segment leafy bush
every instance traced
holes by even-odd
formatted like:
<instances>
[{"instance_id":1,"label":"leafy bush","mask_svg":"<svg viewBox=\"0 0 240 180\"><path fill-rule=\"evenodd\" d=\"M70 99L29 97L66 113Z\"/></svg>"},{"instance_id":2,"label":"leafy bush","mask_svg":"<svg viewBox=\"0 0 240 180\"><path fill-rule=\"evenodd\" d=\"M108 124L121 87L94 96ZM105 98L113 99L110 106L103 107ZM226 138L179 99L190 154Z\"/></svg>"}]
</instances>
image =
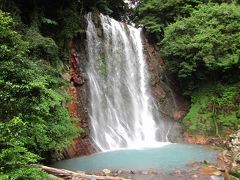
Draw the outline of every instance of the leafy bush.
<instances>
[{"instance_id":1,"label":"leafy bush","mask_svg":"<svg viewBox=\"0 0 240 180\"><path fill-rule=\"evenodd\" d=\"M26 39L29 43L29 54L32 58L37 59L42 59L46 60L50 62L52 61L55 62L59 61L59 56L58 47L53 39L49 37L43 37L40 33L38 29L36 28L30 27L32 28L27 29L26 36L25 34Z\"/></svg>"},{"instance_id":2,"label":"leafy bush","mask_svg":"<svg viewBox=\"0 0 240 180\"><path fill-rule=\"evenodd\" d=\"M48 175L36 168L30 166L30 164L37 163L40 157L32 153L25 147L24 147L27 143L28 137L22 136L22 132L27 130L26 125L19 117L16 117L11 120L7 122L0 122L0 142L1 146L0 153L0 179L31 179L33 180L37 178L42 179Z\"/></svg>"},{"instance_id":3,"label":"leafy bush","mask_svg":"<svg viewBox=\"0 0 240 180\"><path fill-rule=\"evenodd\" d=\"M202 1L198 0L160 0L162 1L156 0L142 0L136 10L136 16L135 20L136 22L144 25L147 31L151 33L156 42L160 42L164 35L164 28L168 26L170 24L177 21L180 18L184 17L188 17L190 14L194 9L194 7L202 3Z\"/></svg>"},{"instance_id":4,"label":"leafy bush","mask_svg":"<svg viewBox=\"0 0 240 180\"><path fill-rule=\"evenodd\" d=\"M40 45L52 47L52 41L44 41L45 45L39 39L39 42L30 42L24 41L22 36L14 30L14 20L6 13L0 11L0 75L0 152L0 174L7 178L14 179L24 178L28 176L33 177L39 172L41 176L45 175L37 169L28 166L33 163L37 163L41 156L50 151L62 149L71 143L72 139L77 136L78 132L77 128L70 117L64 103L66 100L66 96L63 91L64 83L59 74L47 61L40 60L38 55L33 56L30 50L42 49L38 46ZM52 60L50 55L47 60ZM45 48L46 52L51 50Z\"/></svg>"},{"instance_id":5,"label":"leafy bush","mask_svg":"<svg viewBox=\"0 0 240 180\"><path fill-rule=\"evenodd\" d=\"M183 121L184 126L189 132L193 133L210 134L214 134L218 135L223 132L226 128L231 129L239 129L239 119L236 113L240 106L240 101L239 97L240 93L240 83L231 85L214 84L202 87L194 92L191 98L192 101L190 110L186 116Z\"/></svg>"},{"instance_id":6,"label":"leafy bush","mask_svg":"<svg viewBox=\"0 0 240 180\"><path fill-rule=\"evenodd\" d=\"M165 30L165 36L162 42L162 52L169 69L176 75L186 94L189 94L195 86L196 87L202 81L211 81L220 80L225 75L229 74L231 79L239 80L240 69L240 63L239 59L240 55L240 47L239 43L240 39L240 7L232 4L209 4L207 5L203 5L197 10L192 13L191 17L186 18L169 25ZM230 76L234 73L234 77Z\"/></svg>"},{"instance_id":7,"label":"leafy bush","mask_svg":"<svg viewBox=\"0 0 240 180\"><path fill-rule=\"evenodd\" d=\"M147 31L151 36L153 41L159 44L164 37L164 28L165 28L169 25L177 21L190 16L193 11L198 9L198 6L201 5L206 4L210 2L215 3L230 3L234 2L236 4L240 4L240 2L239 1L231 0L140 0L139 4L135 10L135 18L136 23L144 25L144 26Z\"/></svg>"},{"instance_id":8,"label":"leafy bush","mask_svg":"<svg viewBox=\"0 0 240 180\"><path fill-rule=\"evenodd\" d=\"M72 0L46 1L36 0L23 3L22 1L10 0L6 1L0 1L0 8L12 13L11 15L0 11L0 118L0 179L45 179L46 174L31 165L45 160L44 158L49 157L49 153L56 150L61 150L73 141L71 140L79 134L79 130L74 124L74 120L70 118L67 110L65 106L68 98L65 93L66 82L63 81L56 66L69 57L68 46L73 37L83 32L81 25L84 14L90 10L95 9L103 13L112 15L120 20L124 13L123 11L126 7L122 0L96 0L92 1L86 0Z\"/></svg>"}]
</instances>

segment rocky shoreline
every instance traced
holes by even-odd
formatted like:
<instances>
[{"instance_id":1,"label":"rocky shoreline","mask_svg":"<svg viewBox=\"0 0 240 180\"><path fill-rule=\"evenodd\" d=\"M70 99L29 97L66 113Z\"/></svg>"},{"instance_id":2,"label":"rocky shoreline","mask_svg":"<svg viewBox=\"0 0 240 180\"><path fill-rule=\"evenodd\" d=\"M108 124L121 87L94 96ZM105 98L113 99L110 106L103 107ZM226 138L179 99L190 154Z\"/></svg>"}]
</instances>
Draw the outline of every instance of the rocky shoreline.
<instances>
[{"instance_id":1,"label":"rocky shoreline","mask_svg":"<svg viewBox=\"0 0 240 180\"><path fill-rule=\"evenodd\" d=\"M190 135L186 133L183 134L184 139L186 143L193 144L197 144L206 145L206 147L210 146L210 149L215 149L219 151L218 156L218 161L214 168L219 171L225 176L227 177L232 175L238 178L240 178L240 130L237 131L232 133L227 134L223 137L212 137L200 135Z\"/></svg>"},{"instance_id":2,"label":"rocky shoreline","mask_svg":"<svg viewBox=\"0 0 240 180\"><path fill-rule=\"evenodd\" d=\"M135 180L173 180L171 179L182 180L190 179L197 180L237 180L238 178L219 168L217 164L210 164L206 161L202 162L193 162L185 165L190 169L184 170L178 169L169 173L163 173L153 169L145 170L141 171L123 170L116 170L112 171L108 169L104 169L100 172L95 173L85 172L74 172L66 170L61 169L51 168L44 166L41 168L48 173L53 175L56 177L53 179L81 179L96 180L100 179L115 180L115 179L122 180L130 179Z\"/></svg>"}]
</instances>

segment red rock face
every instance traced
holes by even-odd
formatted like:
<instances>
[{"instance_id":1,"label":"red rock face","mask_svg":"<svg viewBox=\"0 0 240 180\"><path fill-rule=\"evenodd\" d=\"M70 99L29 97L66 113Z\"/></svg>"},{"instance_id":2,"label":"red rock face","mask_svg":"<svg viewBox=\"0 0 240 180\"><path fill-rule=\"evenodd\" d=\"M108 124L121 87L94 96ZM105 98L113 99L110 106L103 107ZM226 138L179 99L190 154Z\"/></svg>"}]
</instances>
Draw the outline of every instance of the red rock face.
<instances>
[{"instance_id":1,"label":"red rock face","mask_svg":"<svg viewBox=\"0 0 240 180\"><path fill-rule=\"evenodd\" d=\"M89 136L89 130L88 121L89 119L87 109L86 98L88 97L83 97L84 95L85 94L81 92L86 90L87 86L86 80L85 80L82 75L84 73L80 71L80 61L78 53L74 45L71 49L70 54L70 62L69 73L71 77L70 82L69 88L68 89L68 93L72 98L71 102L68 105L68 109L71 117L74 118L78 119L76 125L84 129L84 132L80 133L79 137L75 139L71 145L63 152L64 158L72 158L77 156L88 155L93 153L94 152L94 148L92 147L91 142Z\"/></svg>"},{"instance_id":2,"label":"red rock face","mask_svg":"<svg viewBox=\"0 0 240 180\"><path fill-rule=\"evenodd\" d=\"M166 69L164 61L161 57L159 50L156 49L154 45L149 43L147 39L145 39L144 42L144 48L145 50L147 63L148 65L151 78L151 82L152 94L156 101L158 102L160 111L164 114L166 119L178 120L182 119L184 115L185 115L188 108L188 103L178 92L178 90L177 85L175 80L169 71Z\"/></svg>"},{"instance_id":3,"label":"red rock face","mask_svg":"<svg viewBox=\"0 0 240 180\"><path fill-rule=\"evenodd\" d=\"M185 132L183 136L184 136L184 139L186 143L193 144L202 144L200 145L208 144L209 142L209 137L202 135L192 135Z\"/></svg>"},{"instance_id":4,"label":"red rock face","mask_svg":"<svg viewBox=\"0 0 240 180\"><path fill-rule=\"evenodd\" d=\"M174 120L179 120L183 118L185 116L186 112L187 111L180 111L182 110L173 112L173 116Z\"/></svg>"}]
</instances>

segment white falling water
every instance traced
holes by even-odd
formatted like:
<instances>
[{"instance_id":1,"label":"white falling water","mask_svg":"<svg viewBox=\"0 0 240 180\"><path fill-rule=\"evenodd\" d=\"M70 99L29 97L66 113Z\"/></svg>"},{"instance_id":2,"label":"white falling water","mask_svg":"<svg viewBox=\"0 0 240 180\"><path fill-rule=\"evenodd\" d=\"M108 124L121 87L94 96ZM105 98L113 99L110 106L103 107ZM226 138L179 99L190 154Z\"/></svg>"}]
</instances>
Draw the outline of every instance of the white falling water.
<instances>
[{"instance_id":1,"label":"white falling water","mask_svg":"<svg viewBox=\"0 0 240 180\"><path fill-rule=\"evenodd\" d=\"M150 146L156 144L157 140L163 141L167 138L160 134L158 125L160 116L157 114L158 120L154 114L155 108L151 94L149 84L149 76L146 61L143 52L143 47L141 39L141 30L118 22L106 16L100 15L101 23L102 27L97 29L93 22L91 12L87 16L88 27L87 25L87 35L88 65L87 72L89 79L90 92L91 96L90 105L91 133L92 138L98 147L102 151L128 147L135 147Z\"/></svg>"}]
</instances>

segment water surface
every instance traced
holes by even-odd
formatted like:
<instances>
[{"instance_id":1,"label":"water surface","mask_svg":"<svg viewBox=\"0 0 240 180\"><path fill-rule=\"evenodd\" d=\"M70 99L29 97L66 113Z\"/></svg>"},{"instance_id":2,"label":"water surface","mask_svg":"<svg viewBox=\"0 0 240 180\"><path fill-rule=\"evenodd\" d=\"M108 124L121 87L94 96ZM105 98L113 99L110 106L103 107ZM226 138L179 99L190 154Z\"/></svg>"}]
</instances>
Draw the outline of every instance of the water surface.
<instances>
[{"instance_id":1,"label":"water surface","mask_svg":"<svg viewBox=\"0 0 240 180\"><path fill-rule=\"evenodd\" d=\"M99 153L88 156L71 159L58 162L53 165L54 167L67 169L77 171L77 170L91 172L95 172L100 171L106 168L112 170L116 170L120 169L127 170L144 170L153 169L158 170L162 172L170 172L179 169L189 169L189 166L185 165L192 162L201 162L205 160L212 162L216 162L216 152L205 149L201 146L196 145L176 144L169 144L162 147L155 147L132 149L120 149L118 150Z\"/></svg>"}]
</instances>

